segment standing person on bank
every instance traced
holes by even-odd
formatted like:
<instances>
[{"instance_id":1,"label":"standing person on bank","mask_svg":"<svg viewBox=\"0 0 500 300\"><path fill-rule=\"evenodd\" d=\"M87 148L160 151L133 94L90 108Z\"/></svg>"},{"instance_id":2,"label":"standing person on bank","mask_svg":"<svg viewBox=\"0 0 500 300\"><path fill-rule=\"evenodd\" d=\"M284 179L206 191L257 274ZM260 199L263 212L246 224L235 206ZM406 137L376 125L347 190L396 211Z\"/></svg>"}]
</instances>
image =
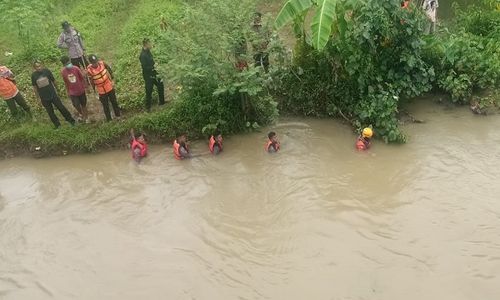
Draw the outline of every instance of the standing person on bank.
<instances>
[{"instance_id":1,"label":"standing person on bank","mask_svg":"<svg viewBox=\"0 0 500 300\"><path fill-rule=\"evenodd\" d=\"M34 71L31 77L32 84L36 97L40 99L41 103L46 110L50 118L57 130L61 125L59 120L55 114L54 110L54 106L56 107L66 120L68 122L73 125L76 123L71 114L63 104L57 94L55 83L55 79L51 71L43 67L42 63L37 60L33 63Z\"/></svg>"},{"instance_id":2,"label":"standing person on bank","mask_svg":"<svg viewBox=\"0 0 500 300\"><path fill-rule=\"evenodd\" d=\"M422 7L424 11L428 18L428 24L426 30L427 34L433 34L435 31L437 19L437 8L439 7L438 0L424 0L423 5Z\"/></svg>"},{"instance_id":3,"label":"standing person on bank","mask_svg":"<svg viewBox=\"0 0 500 300\"><path fill-rule=\"evenodd\" d=\"M61 62L63 65L63 69L61 70L61 74L66 87L67 92L75 109L76 109L82 121L88 123L88 114L86 105L87 103L87 99L85 89L85 78L82 72L79 67L72 64L68 56L64 56L61 58Z\"/></svg>"},{"instance_id":4,"label":"standing person on bank","mask_svg":"<svg viewBox=\"0 0 500 300\"><path fill-rule=\"evenodd\" d=\"M62 49L68 49L68 55L70 58L73 65L77 66L82 69L86 68L88 64L87 58L85 56L85 49L80 33L65 20L62 24L63 31L60 35L58 39L57 46Z\"/></svg>"},{"instance_id":5,"label":"standing person on bank","mask_svg":"<svg viewBox=\"0 0 500 300\"><path fill-rule=\"evenodd\" d=\"M96 88L99 95L99 100L101 101L106 119L108 122L112 120L109 104L110 101L116 118L121 116L120 108L119 108L113 83L112 78L113 75L110 66L101 60L98 59L96 55L92 54L89 56L90 64L87 68L88 75L91 79L91 82L94 88Z\"/></svg>"},{"instance_id":6,"label":"standing person on bank","mask_svg":"<svg viewBox=\"0 0 500 300\"><path fill-rule=\"evenodd\" d=\"M25 111L30 115L30 109L26 102L24 98L18 89L15 82L15 77L11 70L4 66L0 66L0 95L5 101L13 117L17 117L18 113L17 106L18 104Z\"/></svg>"},{"instance_id":7,"label":"standing person on bank","mask_svg":"<svg viewBox=\"0 0 500 300\"><path fill-rule=\"evenodd\" d=\"M147 111L151 111L152 102L152 98L153 86L156 85L159 98L159 105L165 105L164 88L164 84L162 79L158 77L158 73L155 68L155 62L151 50L153 46L149 39L145 38L143 41L143 48L140 55L139 59L141 63L142 70L143 76L145 83L145 90L146 94L145 103Z\"/></svg>"}]
</instances>

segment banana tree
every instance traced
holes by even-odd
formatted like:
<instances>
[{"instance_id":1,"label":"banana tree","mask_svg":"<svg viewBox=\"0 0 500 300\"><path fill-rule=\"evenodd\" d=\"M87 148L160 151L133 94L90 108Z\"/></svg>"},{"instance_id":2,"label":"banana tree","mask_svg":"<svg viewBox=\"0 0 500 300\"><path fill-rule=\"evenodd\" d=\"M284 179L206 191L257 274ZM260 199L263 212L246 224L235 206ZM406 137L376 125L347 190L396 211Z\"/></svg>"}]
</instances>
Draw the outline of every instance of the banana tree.
<instances>
[{"instance_id":1,"label":"banana tree","mask_svg":"<svg viewBox=\"0 0 500 300\"><path fill-rule=\"evenodd\" d=\"M304 33L304 27L305 17L311 9L316 9L310 26L312 34L311 43L314 48L320 51L324 49L332 33L332 28L337 18L336 14L337 4L341 0L287 0L278 15L275 21L275 27L279 29L293 21L294 25L294 30L296 34L302 36Z\"/></svg>"}]
</instances>

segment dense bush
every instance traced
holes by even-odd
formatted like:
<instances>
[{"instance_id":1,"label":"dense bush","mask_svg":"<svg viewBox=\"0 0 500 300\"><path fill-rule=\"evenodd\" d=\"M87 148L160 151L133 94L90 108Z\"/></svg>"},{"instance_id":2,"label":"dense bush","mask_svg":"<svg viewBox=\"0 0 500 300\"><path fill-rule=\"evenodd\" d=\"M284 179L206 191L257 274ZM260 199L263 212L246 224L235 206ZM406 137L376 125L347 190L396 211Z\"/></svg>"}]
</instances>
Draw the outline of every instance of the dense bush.
<instances>
[{"instance_id":1,"label":"dense bush","mask_svg":"<svg viewBox=\"0 0 500 300\"><path fill-rule=\"evenodd\" d=\"M256 127L273 121L277 115L276 104L265 87L264 80L269 77L258 69L251 67L240 72L235 66L235 49L243 44L244 49L250 41L250 28L255 2L251 0L237 1L213 0L196 1L196 5L184 4L183 13L176 22L171 24L158 43L160 50L158 58L166 63L166 68L161 69L162 73L178 86L180 104L176 112L191 123L190 127L205 131L218 127L227 132L235 132Z\"/></svg>"},{"instance_id":2,"label":"dense bush","mask_svg":"<svg viewBox=\"0 0 500 300\"><path fill-rule=\"evenodd\" d=\"M388 141L403 142L405 138L398 129L396 115L400 99L413 97L429 90L434 79L434 68L422 60L421 54L423 45L423 18L417 9L405 10L400 8L400 1L387 0L381 1L370 0L356 3L352 6L345 5L338 12L337 30L323 52L314 51L302 38L295 50L295 63L285 81L283 92L286 100L284 106L292 111L315 115L329 115L340 116L348 120L356 127L373 126L378 134Z\"/></svg>"},{"instance_id":3,"label":"dense bush","mask_svg":"<svg viewBox=\"0 0 500 300\"><path fill-rule=\"evenodd\" d=\"M457 11L457 19L450 29L446 29L436 35L425 35L423 29L427 21L420 9L413 6L408 10L399 8L401 1L391 0L368 0L364 1L337 1L335 29L325 49L321 52L313 49L308 40L307 31L297 42L294 53L294 62L280 77L283 84L280 91L283 98L281 106L284 110L300 114L318 116L330 115L346 119L355 127L373 126L377 134L388 142L404 142L406 137L399 131L397 118L398 108L403 100L417 96L434 88L438 88L450 94L452 101L466 104L475 88L496 88L499 82L500 68L500 58L499 11L487 6L475 7Z\"/></svg>"},{"instance_id":4,"label":"dense bush","mask_svg":"<svg viewBox=\"0 0 500 300\"><path fill-rule=\"evenodd\" d=\"M497 88L500 82L500 12L488 6L473 6L463 10L456 6L456 18L450 30L442 33L438 38L430 39L425 52L425 59L435 67L437 76L437 87L450 94L452 101L463 104L469 102L474 89Z\"/></svg>"}]
</instances>

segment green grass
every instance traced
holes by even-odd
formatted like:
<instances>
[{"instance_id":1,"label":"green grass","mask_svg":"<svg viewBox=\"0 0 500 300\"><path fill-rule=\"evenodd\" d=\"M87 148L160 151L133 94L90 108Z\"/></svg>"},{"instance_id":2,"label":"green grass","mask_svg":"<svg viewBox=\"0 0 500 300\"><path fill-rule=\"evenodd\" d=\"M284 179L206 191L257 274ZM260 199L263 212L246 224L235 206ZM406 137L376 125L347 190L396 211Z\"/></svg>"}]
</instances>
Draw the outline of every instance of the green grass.
<instances>
[{"instance_id":1,"label":"green grass","mask_svg":"<svg viewBox=\"0 0 500 300\"><path fill-rule=\"evenodd\" d=\"M175 128L182 127L183 122L173 122L171 110L177 105L145 115L136 109L142 108L144 90L141 69L138 58L141 48L141 40L147 36L153 39L160 34L160 16L167 18L179 8L175 1L133 0L101 0L98 9L89 1L61 1L49 6L51 17L47 22L40 48L34 51L33 55L44 59L44 63L54 74L59 84L59 93L68 109L71 105L63 89L59 74L60 64L57 59L66 51L55 48L55 44L60 32L60 23L64 20L70 21L83 35L88 54L95 53L113 66L117 80L117 97L121 106L129 110L127 114L129 118L108 123L100 122L72 127L66 124L57 130L54 129L44 110L36 101L31 87L30 76L32 72L31 63L20 48L22 42L13 31L9 36L5 31L0 36L3 51L14 51L14 56L8 59L2 59L1 63L9 66L16 74L19 88L34 111L34 120L13 121L4 105L0 107L0 152L9 153L21 153L32 152L40 146L40 152L49 155L62 154L62 151L73 152L94 152L104 148L124 146L128 140L128 132L130 128L145 131L153 141L164 141L173 137ZM34 5L36 3L28 1L25 5ZM48 0L40 0L49 4Z\"/></svg>"},{"instance_id":2,"label":"green grass","mask_svg":"<svg viewBox=\"0 0 500 300\"><path fill-rule=\"evenodd\" d=\"M182 105L180 101L168 107L146 114L138 114L129 118L110 122L101 122L94 124L82 124L73 127L66 123L57 130L50 124L33 121L21 123L18 127L12 126L0 133L0 153L9 154L26 154L34 151L39 147L38 153L46 155L61 155L65 152L72 153L94 152L105 149L125 147L128 142L130 128L146 133L149 141L155 143L172 141L179 132L187 132L193 137L200 137L202 133L198 130L193 130L191 124L185 121L178 113L178 107Z\"/></svg>"}]
</instances>

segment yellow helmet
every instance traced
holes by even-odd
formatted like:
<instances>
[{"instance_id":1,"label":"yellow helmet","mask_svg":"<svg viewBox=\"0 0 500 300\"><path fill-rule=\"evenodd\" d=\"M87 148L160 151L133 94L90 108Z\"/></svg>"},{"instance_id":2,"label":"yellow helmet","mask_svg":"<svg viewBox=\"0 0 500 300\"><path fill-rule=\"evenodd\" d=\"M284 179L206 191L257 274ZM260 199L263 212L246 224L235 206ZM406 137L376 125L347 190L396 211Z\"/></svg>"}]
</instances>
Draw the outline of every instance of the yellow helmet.
<instances>
[{"instance_id":1,"label":"yellow helmet","mask_svg":"<svg viewBox=\"0 0 500 300\"><path fill-rule=\"evenodd\" d=\"M371 128L367 127L365 128L364 128L362 132L362 136L366 138L371 138L373 135L373 130Z\"/></svg>"}]
</instances>

